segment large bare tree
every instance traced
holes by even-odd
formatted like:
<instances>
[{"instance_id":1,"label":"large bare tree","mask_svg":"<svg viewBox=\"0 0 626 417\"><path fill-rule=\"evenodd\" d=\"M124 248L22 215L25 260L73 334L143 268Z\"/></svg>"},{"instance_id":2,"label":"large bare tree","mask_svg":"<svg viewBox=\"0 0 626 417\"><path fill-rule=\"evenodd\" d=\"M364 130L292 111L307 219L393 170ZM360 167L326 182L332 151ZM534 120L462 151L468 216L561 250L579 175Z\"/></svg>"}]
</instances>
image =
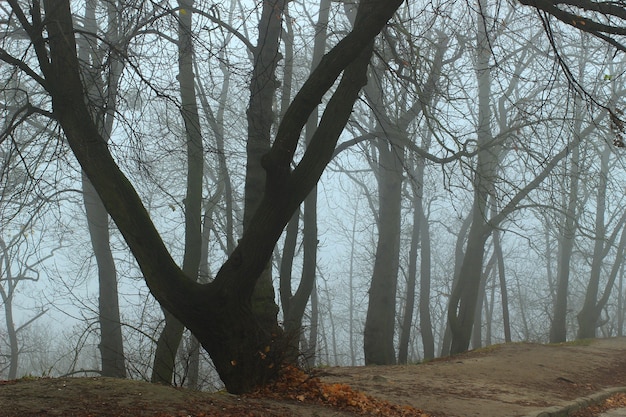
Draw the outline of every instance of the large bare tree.
<instances>
[{"instance_id":1,"label":"large bare tree","mask_svg":"<svg viewBox=\"0 0 626 417\"><path fill-rule=\"evenodd\" d=\"M114 160L86 105L84 83L81 77L71 9L69 0L44 0L42 10L40 1L34 0L28 6L28 14L18 0L8 0L12 11L29 37L37 59L37 68L3 51L0 57L37 81L51 97L53 114L63 130L66 140L136 258L151 292L163 307L190 329L210 355L221 378L230 392L239 393L248 391L274 377L282 359L282 341L258 322L252 310L251 299L257 280L266 267L283 229L297 208L314 187L331 158L339 136L343 130L362 87L367 81L367 70L375 38L402 2L398 0L365 0L360 3L353 29L326 54L304 84L285 113L272 145L260 160L266 175L263 193L237 246L210 284L200 284L183 272L172 258L135 189ZM337 85L324 111L317 129L301 159L292 167L301 132L310 114L341 75L341 80ZM264 7L275 7L281 2L271 1Z\"/></svg>"}]
</instances>

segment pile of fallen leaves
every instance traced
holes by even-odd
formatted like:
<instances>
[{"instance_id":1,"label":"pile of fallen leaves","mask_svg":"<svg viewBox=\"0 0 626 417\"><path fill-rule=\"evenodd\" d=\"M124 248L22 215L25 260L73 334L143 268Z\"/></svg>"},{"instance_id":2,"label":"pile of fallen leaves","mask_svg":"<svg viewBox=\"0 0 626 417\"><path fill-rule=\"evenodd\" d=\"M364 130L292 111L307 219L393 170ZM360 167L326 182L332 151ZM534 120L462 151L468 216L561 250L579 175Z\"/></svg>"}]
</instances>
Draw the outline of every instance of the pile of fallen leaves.
<instances>
[{"instance_id":1,"label":"pile of fallen leaves","mask_svg":"<svg viewBox=\"0 0 626 417\"><path fill-rule=\"evenodd\" d=\"M626 393L620 393L612 396L601 402L597 404L592 405L579 410L569 415L572 417L595 417L608 410L618 408L626 408Z\"/></svg>"},{"instance_id":2,"label":"pile of fallen leaves","mask_svg":"<svg viewBox=\"0 0 626 417\"><path fill-rule=\"evenodd\" d=\"M373 397L353 389L348 384L324 383L317 377L294 366L288 366L282 369L278 379L273 383L266 385L249 396L257 398L271 398L279 400L286 399L309 403L326 405L338 409L364 415L398 417L430 417L424 412L409 406L399 406Z\"/></svg>"}]
</instances>

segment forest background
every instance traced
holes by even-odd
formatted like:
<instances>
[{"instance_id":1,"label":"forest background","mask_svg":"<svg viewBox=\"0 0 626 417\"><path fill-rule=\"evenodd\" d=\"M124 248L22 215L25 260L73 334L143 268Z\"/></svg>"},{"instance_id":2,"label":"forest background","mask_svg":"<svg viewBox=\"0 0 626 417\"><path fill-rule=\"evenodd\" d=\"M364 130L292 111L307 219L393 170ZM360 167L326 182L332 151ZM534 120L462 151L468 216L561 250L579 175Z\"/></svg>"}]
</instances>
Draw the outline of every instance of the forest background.
<instances>
[{"instance_id":1,"label":"forest background","mask_svg":"<svg viewBox=\"0 0 626 417\"><path fill-rule=\"evenodd\" d=\"M189 327L202 336L199 343L178 320L199 304L152 278L136 248L151 235L138 223L117 229L95 174L77 164L75 143L61 106L66 90L70 109L83 102L94 133L102 141L138 193L169 254L187 276L207 284L254 247L271 256L269 264L244 282L257 284L249 299L261 338L281 331L302 362L318 366L416 362L504 341L560 342L571 339L624 334L624 249L626 245L622 115L625 64L621 45L623 6L593 12L592 3L565 2L559 14L505 1L454 1L402 3L362 2L395 14L376 39L370 58L351 56L319 96L323 106L308 113L293 113L316 69L330 66L321 56L338 49L349 32L360 34L369 15L350 2L223 2L219 4L118 1L67 2L71 17L55 1L12 1L0 5L2 79L0 289L5 320L0 330L0 369L5 379L25 375L101 375L136 378L208 389L221 387L213 363L221 377L239 362L208 341L224 330L201 331L218 313L203 311ZM268 196L295 210L276 246L247 238L261 221L253 217ZM275 155L289 121L304 119L284 169L273 172L265 154ZM279 181L319 170L320 181L298 209L297 190ZM260 364L275 350L273 335L252 348ZM364 89L349 77L334 82L343 69L366 76ZM76 68L66 53L68 32L76 39ZM331 97L351 96L354 105L336 107ZM320 139L334 136L339 144L319 150ZM312 159L328 153L326 170ZM231 379L230 391L248 390ZM201 288L173 280L189 291ZM368 51L365 39L355 51ZM200 344L215 356L212 362Z\"/></svg>"}]
</instances>

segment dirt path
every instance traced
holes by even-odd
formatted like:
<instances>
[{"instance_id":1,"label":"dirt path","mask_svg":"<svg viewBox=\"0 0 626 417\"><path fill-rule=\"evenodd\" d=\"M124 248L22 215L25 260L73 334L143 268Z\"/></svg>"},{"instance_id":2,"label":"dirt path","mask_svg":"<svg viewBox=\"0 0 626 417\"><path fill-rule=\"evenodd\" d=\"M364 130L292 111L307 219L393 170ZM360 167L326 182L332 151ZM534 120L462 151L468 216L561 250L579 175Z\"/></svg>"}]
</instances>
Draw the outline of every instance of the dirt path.
<instances>
[{"instance_id":1,"label":"dirt path","mask_svg":"<svg viewBox=\"0 0 626 417\"><path fill-rule=\"evenodd\" d=\"M496 346L447 359L419 365L385 367L326 368L318 372L324 382L348 384L353 388L394 404L411 406L426 411L433 416L463 417L476 416L487 417L524 416L549 407L565 405L575 398L588 395L608 387L626 386L626 338L597 340L580 344L549 346L522 343ZM212 394L192 392L135 381L127 381L104 378L66 378L54 379L23 380L0 383L0 417L64 416L69 417L155 416L198 417L221 416L299 416L335 417L355 415L344 410L317 404L308 404L296 401L279 401L237 397L222 393Z\"/></svg>"},{"instance_id":2,"label":"dirt path","mask_svg":"<svg viewBox=\"0 0 626 417\"><path fill-rule=\"evenodd\" d=\"M626 338L596 340L585 344L560 345L516 344L500 345L447 359L416 366L388 367L346 368L330 369L326 380L330 382L339 381L347 382L355 388L396 403L407 403L413 406L436 414L464 417L475 416L488 417L521 416L552 406L565 405L573 399L593 393L607 387L626 386Z\"/></svg>"}]
</instances>

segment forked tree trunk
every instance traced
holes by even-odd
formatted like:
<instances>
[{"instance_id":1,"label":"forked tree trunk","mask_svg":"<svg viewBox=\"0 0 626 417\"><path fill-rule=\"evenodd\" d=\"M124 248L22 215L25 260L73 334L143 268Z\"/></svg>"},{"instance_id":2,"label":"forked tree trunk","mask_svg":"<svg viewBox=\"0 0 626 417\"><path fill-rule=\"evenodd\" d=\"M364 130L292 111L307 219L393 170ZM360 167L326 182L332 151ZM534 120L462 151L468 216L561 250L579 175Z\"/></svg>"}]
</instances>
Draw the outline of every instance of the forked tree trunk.
<instances>
[{"instance_id":1,"label":"forked tree trunk","mask_svg":"<svg viewBox=\"0 0 626 417\"><path fill-rule=\"evenodd\" d=\"M181 270L171 257L133 186L119 169L91 118L86 106L76 55L74 33L69 1L45 0L45 21L56 23L48 26L46 39L29 31L53 104L54 114L62 127L71 148L137 260L150 290L162 306L173 314L193 332L212 358L217 371L230 393L244 393L266 382L276 374L283 351L280 340L256 320L251 301L256 282L267 265L284 227L300 204L315 186L331 158L338 139L349 118L360 91L367 81L367 69L373 50L373 40L400 5L402 0L365 0L360 2L353 31L344 38L325 56L295 97L279 127L272 147L262 160L267 176L265 192L237 246L211 283L199 284ZM291 167L301 132L312 111L342 73L342 77L328 103L311 143L295 168ZM31 12L37 22L42 20L34 8Z\"/></svg>"},{"instance_id":2,"label":"forked tree trunk","mask_svg":"<svg viewBox=\"0 0 626 417\"><path fill-rule=\"evenodd\" d=\"M626 244L626 237L623 229L621 239L617 247L617 254L603 291L600 295L600 278L604 261L617 236L617 230L622 229L626 220L626 214L622 215L621 219L615 223L615 231L610 236L606 236L605 216L606 204L606 191L610 172L609 159L611 151L607 143L601 151L601 162L599 183L597 189L597 198L595 234L595 243L591 269L583 306L577 316L579 327L577 339L594 338L596 335L596 330L599 326L600 316L608 301L623 258L624 248Z\"/></svg>"}]
</instances>

